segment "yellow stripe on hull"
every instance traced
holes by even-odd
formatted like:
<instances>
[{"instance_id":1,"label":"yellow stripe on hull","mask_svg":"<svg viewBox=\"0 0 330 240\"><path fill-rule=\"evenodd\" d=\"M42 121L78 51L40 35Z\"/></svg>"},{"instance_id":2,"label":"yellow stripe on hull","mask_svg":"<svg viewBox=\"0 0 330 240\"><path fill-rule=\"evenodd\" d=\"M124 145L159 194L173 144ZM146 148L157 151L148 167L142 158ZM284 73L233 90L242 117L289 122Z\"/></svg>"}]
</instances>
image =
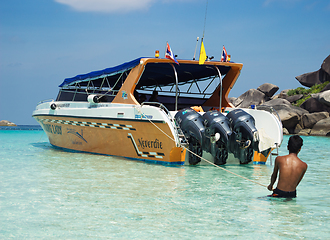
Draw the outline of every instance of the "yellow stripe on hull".
<instances>
[{"instance_id":1,"label":"yellow stripe on hull","mask_svg":"<svg viewBox=\"0 0 330 240\"><path fill-rule=\"evenodd\" d=\"M123 119L118 120L98 118L83 118L56 116L34 116L43 128L47 135L51 144L58 147L68 149L79 151L116 156L121 156L129 158L154 161L168 163L172 163L183 164L185 159L185 154L182 148L176 147L175 142L170 139L148 121L127 120ZM163 131L170 136L172 136L171 132L167 124L162 122L154 123Z\"/></svg>"}]
</instances>

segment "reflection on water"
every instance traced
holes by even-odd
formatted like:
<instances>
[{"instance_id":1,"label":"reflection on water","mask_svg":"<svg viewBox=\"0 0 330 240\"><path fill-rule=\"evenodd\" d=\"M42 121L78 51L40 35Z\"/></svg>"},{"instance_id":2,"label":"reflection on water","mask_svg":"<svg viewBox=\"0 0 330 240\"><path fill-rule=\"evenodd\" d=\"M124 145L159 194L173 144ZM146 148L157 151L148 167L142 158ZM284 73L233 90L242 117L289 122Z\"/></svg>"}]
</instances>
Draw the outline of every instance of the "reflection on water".
<instances>
[{"instance_id":1,"label":"reflection on water","mask_svg":"<svg viewBox=\"0 0 330 240\"><path fill-rule=\"evenodd\" d=\"M152 239L225 239L229 238L242 239L324 239L330 234L329 225L329 201L330 195L327 186L330 182L329 175L330 166L327 157L329 140L325 138L304 138L304 146L300 157L310 165L306 175L298 189L298 198L289 200L264 197L271 193L265 188L211 166L188 166L172 167L145 163L113 157L60 151L52 147L48 142L45 135L40 131L0 131L1 150L0 155L0 238L28 239L45 238L83 239L87 238ZM231 171L253 180L268 185L272 166L230 164L223 167ZM286 137L279 154L286 154ZM322 153L313 148L323 149Z\"/></svg>"}]
</instances>

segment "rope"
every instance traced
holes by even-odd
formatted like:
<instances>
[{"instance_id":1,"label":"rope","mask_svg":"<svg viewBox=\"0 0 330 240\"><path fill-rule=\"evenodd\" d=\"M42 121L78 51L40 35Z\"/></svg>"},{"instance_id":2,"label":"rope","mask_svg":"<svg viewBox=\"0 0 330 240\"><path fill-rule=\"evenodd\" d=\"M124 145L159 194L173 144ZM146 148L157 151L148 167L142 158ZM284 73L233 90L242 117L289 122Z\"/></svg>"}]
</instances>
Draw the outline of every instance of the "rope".
<instances>
[{"instance_id":1,"label":"rope","mask_svg":"<svg viewBox=\"0 0 330 240\"><path fill-rule=\"evenodd\" d=\"M184 146L180 144L179 146L187 150L188 152L193 154L198 157L202 160L218 168L236 176L251 182L267 188L268 186L253 180L252 180L240 175L228 170L213 163L209 161L201 156L198 155L190 150ZM139 110L141 109L135 108L138 111L153 125L160 131L170 139L175 142L175 140L167 134L161 129L153 122L148 118L146 117L144 113Z\"/></svg>"},{"instance_id":2,"label":"rope","mask_svg":"<svg viewBox=\"0 0 330 240\"><path fill-rule=\"evenodd\" d=\"M190 152L191 153L200 158L206 162L216 167L221 169L238 177L242 178L246 180L262 186L267 187L268 187L268 186L255 181L247 178L245 177L228 170L213 163L198 155L183 146L181 146Z\"/></svg>"},{"instance_id":3,"label":"rope","mask_svg":"<svg viewBox=\"0 0 330 240\"><path fill-rule=\"evenodd\" d=\"M46 131L42 131L41 137L40 138L38 142L36 143L39 143L40 142L42 137L44 136L45 132Z\"/></svg>"}]
</instances>

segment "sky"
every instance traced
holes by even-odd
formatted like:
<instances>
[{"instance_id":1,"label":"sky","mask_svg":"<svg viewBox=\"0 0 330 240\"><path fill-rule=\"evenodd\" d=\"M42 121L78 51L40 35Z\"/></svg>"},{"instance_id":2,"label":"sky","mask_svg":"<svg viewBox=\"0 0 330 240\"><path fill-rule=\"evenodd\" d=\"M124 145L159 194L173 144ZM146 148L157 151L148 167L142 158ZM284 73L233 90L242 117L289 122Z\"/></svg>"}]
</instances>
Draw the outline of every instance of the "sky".
<instances>
[{"instance_id":1,"label":"sky","mask_svg":"<svg viewBox=\"0 0 330 240\"><path fill-rule=\"evenodd\" d=\"M301 74L318 70L324 60L330 53L330 0L257 0L251 1L239 0L83 0L0 0L0 120L6 120L19 124L38 124L32 117L32 113L39 101L56 98L61 83L66 78L118 65L140 57L152 57L157 49L163 57L167 41L170 45L172 50L180 59L193 59L197 37L202 38L204 33L204 44L207 55L219 61L223 45L234 62L244 63L242 72L229 96L237 97L252 88L256 89L265 82L277 85L281 90L302 87L295 77Z\"/></svg>"}]
</instances>

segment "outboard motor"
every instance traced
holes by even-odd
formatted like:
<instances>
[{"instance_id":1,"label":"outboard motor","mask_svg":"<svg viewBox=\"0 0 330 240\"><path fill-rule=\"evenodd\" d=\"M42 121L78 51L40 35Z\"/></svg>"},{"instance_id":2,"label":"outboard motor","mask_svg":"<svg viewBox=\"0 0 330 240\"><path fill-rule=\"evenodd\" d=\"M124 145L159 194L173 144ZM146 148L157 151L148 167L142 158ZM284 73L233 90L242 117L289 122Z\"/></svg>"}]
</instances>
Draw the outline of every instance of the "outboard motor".
<instances>
[{"instance_id":1,"label":"outboard motor","mask_svg":"<svg viewBox=\"0 0 330 240\"><path fill-rule=\"evenodd\" d=\"M242 109L235 109L228 113L226 117L228 118L233 133L230 140L229 148L236 158L238 158L241 164L245 164L252 161L253 153L254 150L258 151L258 145L259 141L258 136L258 132L255 126L255 121L253 117Z\"/></svg>"},{"instance_id":2,"label":"outboard motor","mask_svg":"<svg viewBox=\"0 0 330 240\"><path fill-rule=\"evenodd\" d=\"M232 133L228 119L220 112L216 110L207 112L203 115L204 123L206 127L205 134L205 139L203 149L211 154L214 158L214 164L221 165L226 163L228 156L229 138L231 137Z\"/></svg>"},{"instance_id":3,"label":"outboard motor","mask_svg":"<svg viewBox=\"0 0 330 240\"><path fill-rule=\"evenodd\" d=\"M198 157L199 156L202 156L202 152L203 152L202 148L204 140L205 126L204 128L203 122L204 120L202 116L194 110L190 108L186 108L186 109L181 110L176 113L175 118L176 121L179 125L184 135L188 141L189 143L189 149L193 152L198 155L198 156L196 156L193 154L189 154L189 164L194 165L198 164L198 163L202 160Z\"/></svg>"}]
</instances>

